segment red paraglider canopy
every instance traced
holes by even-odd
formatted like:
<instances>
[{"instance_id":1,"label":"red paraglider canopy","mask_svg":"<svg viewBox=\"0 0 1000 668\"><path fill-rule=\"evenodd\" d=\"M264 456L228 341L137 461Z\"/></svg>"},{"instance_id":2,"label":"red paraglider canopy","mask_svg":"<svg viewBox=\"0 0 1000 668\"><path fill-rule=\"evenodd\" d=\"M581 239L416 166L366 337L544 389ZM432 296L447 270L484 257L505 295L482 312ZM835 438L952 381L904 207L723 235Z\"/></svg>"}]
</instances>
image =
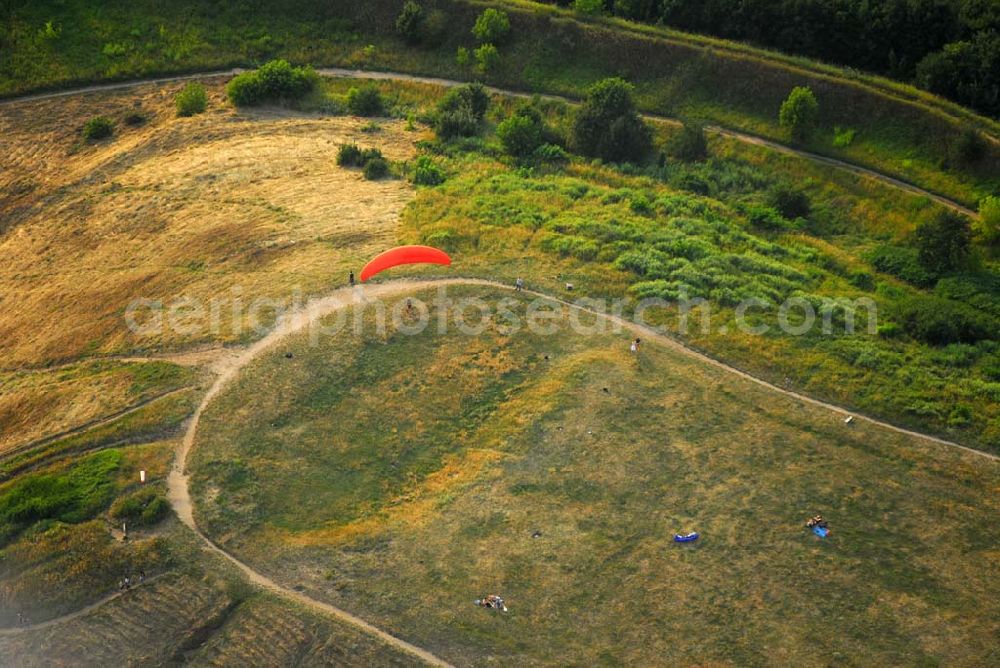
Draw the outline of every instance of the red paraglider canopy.
<instances>
[{"instance_id":1,"label":"red paraglider canopy","mask_svg":"<svg viewBox=\"0 0 1000 668\"><path fill-rule=\"evenodd\" d=\"M382 271L402 264L429 263L444 265L451 265L451 259L446 253L436 248L419 245L411 245L397 247L386 251L378 255L365 265L360 274L360 280L363 282Z\"/></svg>"}]
</instances>

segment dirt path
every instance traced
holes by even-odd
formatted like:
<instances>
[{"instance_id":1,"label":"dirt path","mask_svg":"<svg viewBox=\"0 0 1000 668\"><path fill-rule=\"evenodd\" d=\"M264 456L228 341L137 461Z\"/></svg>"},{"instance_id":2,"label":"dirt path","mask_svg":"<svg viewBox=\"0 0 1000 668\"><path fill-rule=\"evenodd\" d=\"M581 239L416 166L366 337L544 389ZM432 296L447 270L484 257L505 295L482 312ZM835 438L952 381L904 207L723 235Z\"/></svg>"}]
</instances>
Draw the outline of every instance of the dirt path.
<instances>
[{"instance_id":1,"label":"dirt path","mask_svg":"<svg viewBox=\"0 0 1000 668\"><path fill-rule=\"evenodd\" d=\"M88 615L109 602L128 594L128 591L117 591L106 596L85 607L73 612L41 622L18 627L0 628L0 636L9 636L27 632L41 630ZM137 584L132 588L144 587L170 573L162 573L148 578L141 584Z\"/></svg>"},{"instance_id":2,"label":"dirt path","mask_svg":"<svg viewBox=\"0 0 1000 668\"><path fill-rule=\"evenodd\" d=\"M927 197L953 210L978 219L977 212L954 200L911 183L875 170L837 159L798 149L762 137L717 126L708 126L705 130L740 141L764 147L786 154L809 160L881 182L892 187L920 196ZM203 79L235 75L244 70L237 68L230 70L220 70L203 73L118 83L99 84L78 88L0 100L0 106L20 102L41 100L80 94L118 90L146 84L159 84L196 79ZM463 85L469 82L388 71L384 72L331 67L316 69L319 74L331 77L344 77L375 80L398 80L447 87ZM488 90L497 94L523 98L534 97L535 93L486 86ZM536 94L542 99L572 103L579 103L578 99L549 94ZM678 119L661 115L645 113L644 117L651 120L675 124L679 123Z\"/></svg>"},{"instance_id":3,"label":"dirt path","mask_svg":"<svg viewBox=\"0 0 1000 668\"><path fill-rule=\"evenodd\" d=\"M122 409L56 433L15 446L0 453L0 463L25 452L74 435L108 424L142 409L152 403L175 394L192 389L192 384L163 392L147 398Z\"/></svg>"}]
</instances>

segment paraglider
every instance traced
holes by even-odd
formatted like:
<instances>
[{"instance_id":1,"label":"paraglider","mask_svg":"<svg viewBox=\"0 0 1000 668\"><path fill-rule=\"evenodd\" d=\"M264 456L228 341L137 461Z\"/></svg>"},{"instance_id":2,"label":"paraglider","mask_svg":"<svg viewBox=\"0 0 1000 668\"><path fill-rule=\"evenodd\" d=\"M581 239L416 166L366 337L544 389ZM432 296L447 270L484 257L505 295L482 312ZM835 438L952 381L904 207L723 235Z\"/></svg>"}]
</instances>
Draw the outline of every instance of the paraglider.
<instances>
[{"instance_id":1,"label":"paraglider","mask_svg":"<svg viewBox=\"0 0 1000 668\"><path fill-rule=\"evenodd\" d=\"M384 270L400 265L422 263L429 263L443 265L451 265L451 259L446 253L433 247L417 245L409 245L394 248L379 254L365 265L360 274L360 280L363 282Z\"/></svg>"},{"instance_id":2,"label":"paraglider","mask_svg":"<svg viewBox=\"0 0 1000 668\"><path fill-rule=\"evenodd\" d=\"M692 532L687 534L674 534L674 541L680 543L693 542L699 539L700 534L696 532Z\"/></svg>"}]
</instances>

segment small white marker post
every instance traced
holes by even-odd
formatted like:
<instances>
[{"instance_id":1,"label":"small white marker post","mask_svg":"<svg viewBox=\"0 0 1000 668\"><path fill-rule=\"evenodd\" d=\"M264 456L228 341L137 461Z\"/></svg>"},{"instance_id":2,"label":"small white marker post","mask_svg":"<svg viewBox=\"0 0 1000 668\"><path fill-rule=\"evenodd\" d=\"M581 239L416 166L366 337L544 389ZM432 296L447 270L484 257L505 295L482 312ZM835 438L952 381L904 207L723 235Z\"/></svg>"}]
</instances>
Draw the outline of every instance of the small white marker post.
<instances>
[{"instance_id":1,"label":"small white marker post","mask_svg":"<svg viewBox=\"0 0 1000 668\"><path fill-rule=\"evenodd\" d=\"M139 475L140 473L140 482L144 484L146 481L146 471L144 470L140 470Z\"/></svg>"}]
</instances>

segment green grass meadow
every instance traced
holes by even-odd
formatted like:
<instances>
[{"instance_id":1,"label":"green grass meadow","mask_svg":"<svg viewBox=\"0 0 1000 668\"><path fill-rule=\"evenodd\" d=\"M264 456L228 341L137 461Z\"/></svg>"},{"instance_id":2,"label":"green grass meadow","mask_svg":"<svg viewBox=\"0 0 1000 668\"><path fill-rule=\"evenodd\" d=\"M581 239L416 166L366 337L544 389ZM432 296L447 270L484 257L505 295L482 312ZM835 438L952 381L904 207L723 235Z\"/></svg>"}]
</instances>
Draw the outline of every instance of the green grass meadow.
<instances>
[{"instance_id":1,"label":"green grass meadow","mask_svg":"<svg viewBox=\"0 0 1000 668\"><path fill-rule=\"evenodd\" d=\"M997 630L995 490L999 480L992 461L862 424L844 425L841 416L789 399L648 341L637 356L628 352L629 331L575 334L563 325L555 335L508 332L506 317L492 319L478 336L439 332L342 334L311 345L308 334L294 336L253 364L209 406L191 460L198 523L225 547L276 578L355 612L455 663L495 660L552 664L631 665L669 662L757 664L981 664L988 661ZM472 606L474 597L501 593L512 611L503 616ZM829 518L833 534L821 541L802 526L816 512ZM453 287L450 298L479 297L492 304L512 293ZM696 530L704 535L696 545L675 545L672 534ZM523 299L509 310L526 319Z\"/></svg>"}]
</instances>

